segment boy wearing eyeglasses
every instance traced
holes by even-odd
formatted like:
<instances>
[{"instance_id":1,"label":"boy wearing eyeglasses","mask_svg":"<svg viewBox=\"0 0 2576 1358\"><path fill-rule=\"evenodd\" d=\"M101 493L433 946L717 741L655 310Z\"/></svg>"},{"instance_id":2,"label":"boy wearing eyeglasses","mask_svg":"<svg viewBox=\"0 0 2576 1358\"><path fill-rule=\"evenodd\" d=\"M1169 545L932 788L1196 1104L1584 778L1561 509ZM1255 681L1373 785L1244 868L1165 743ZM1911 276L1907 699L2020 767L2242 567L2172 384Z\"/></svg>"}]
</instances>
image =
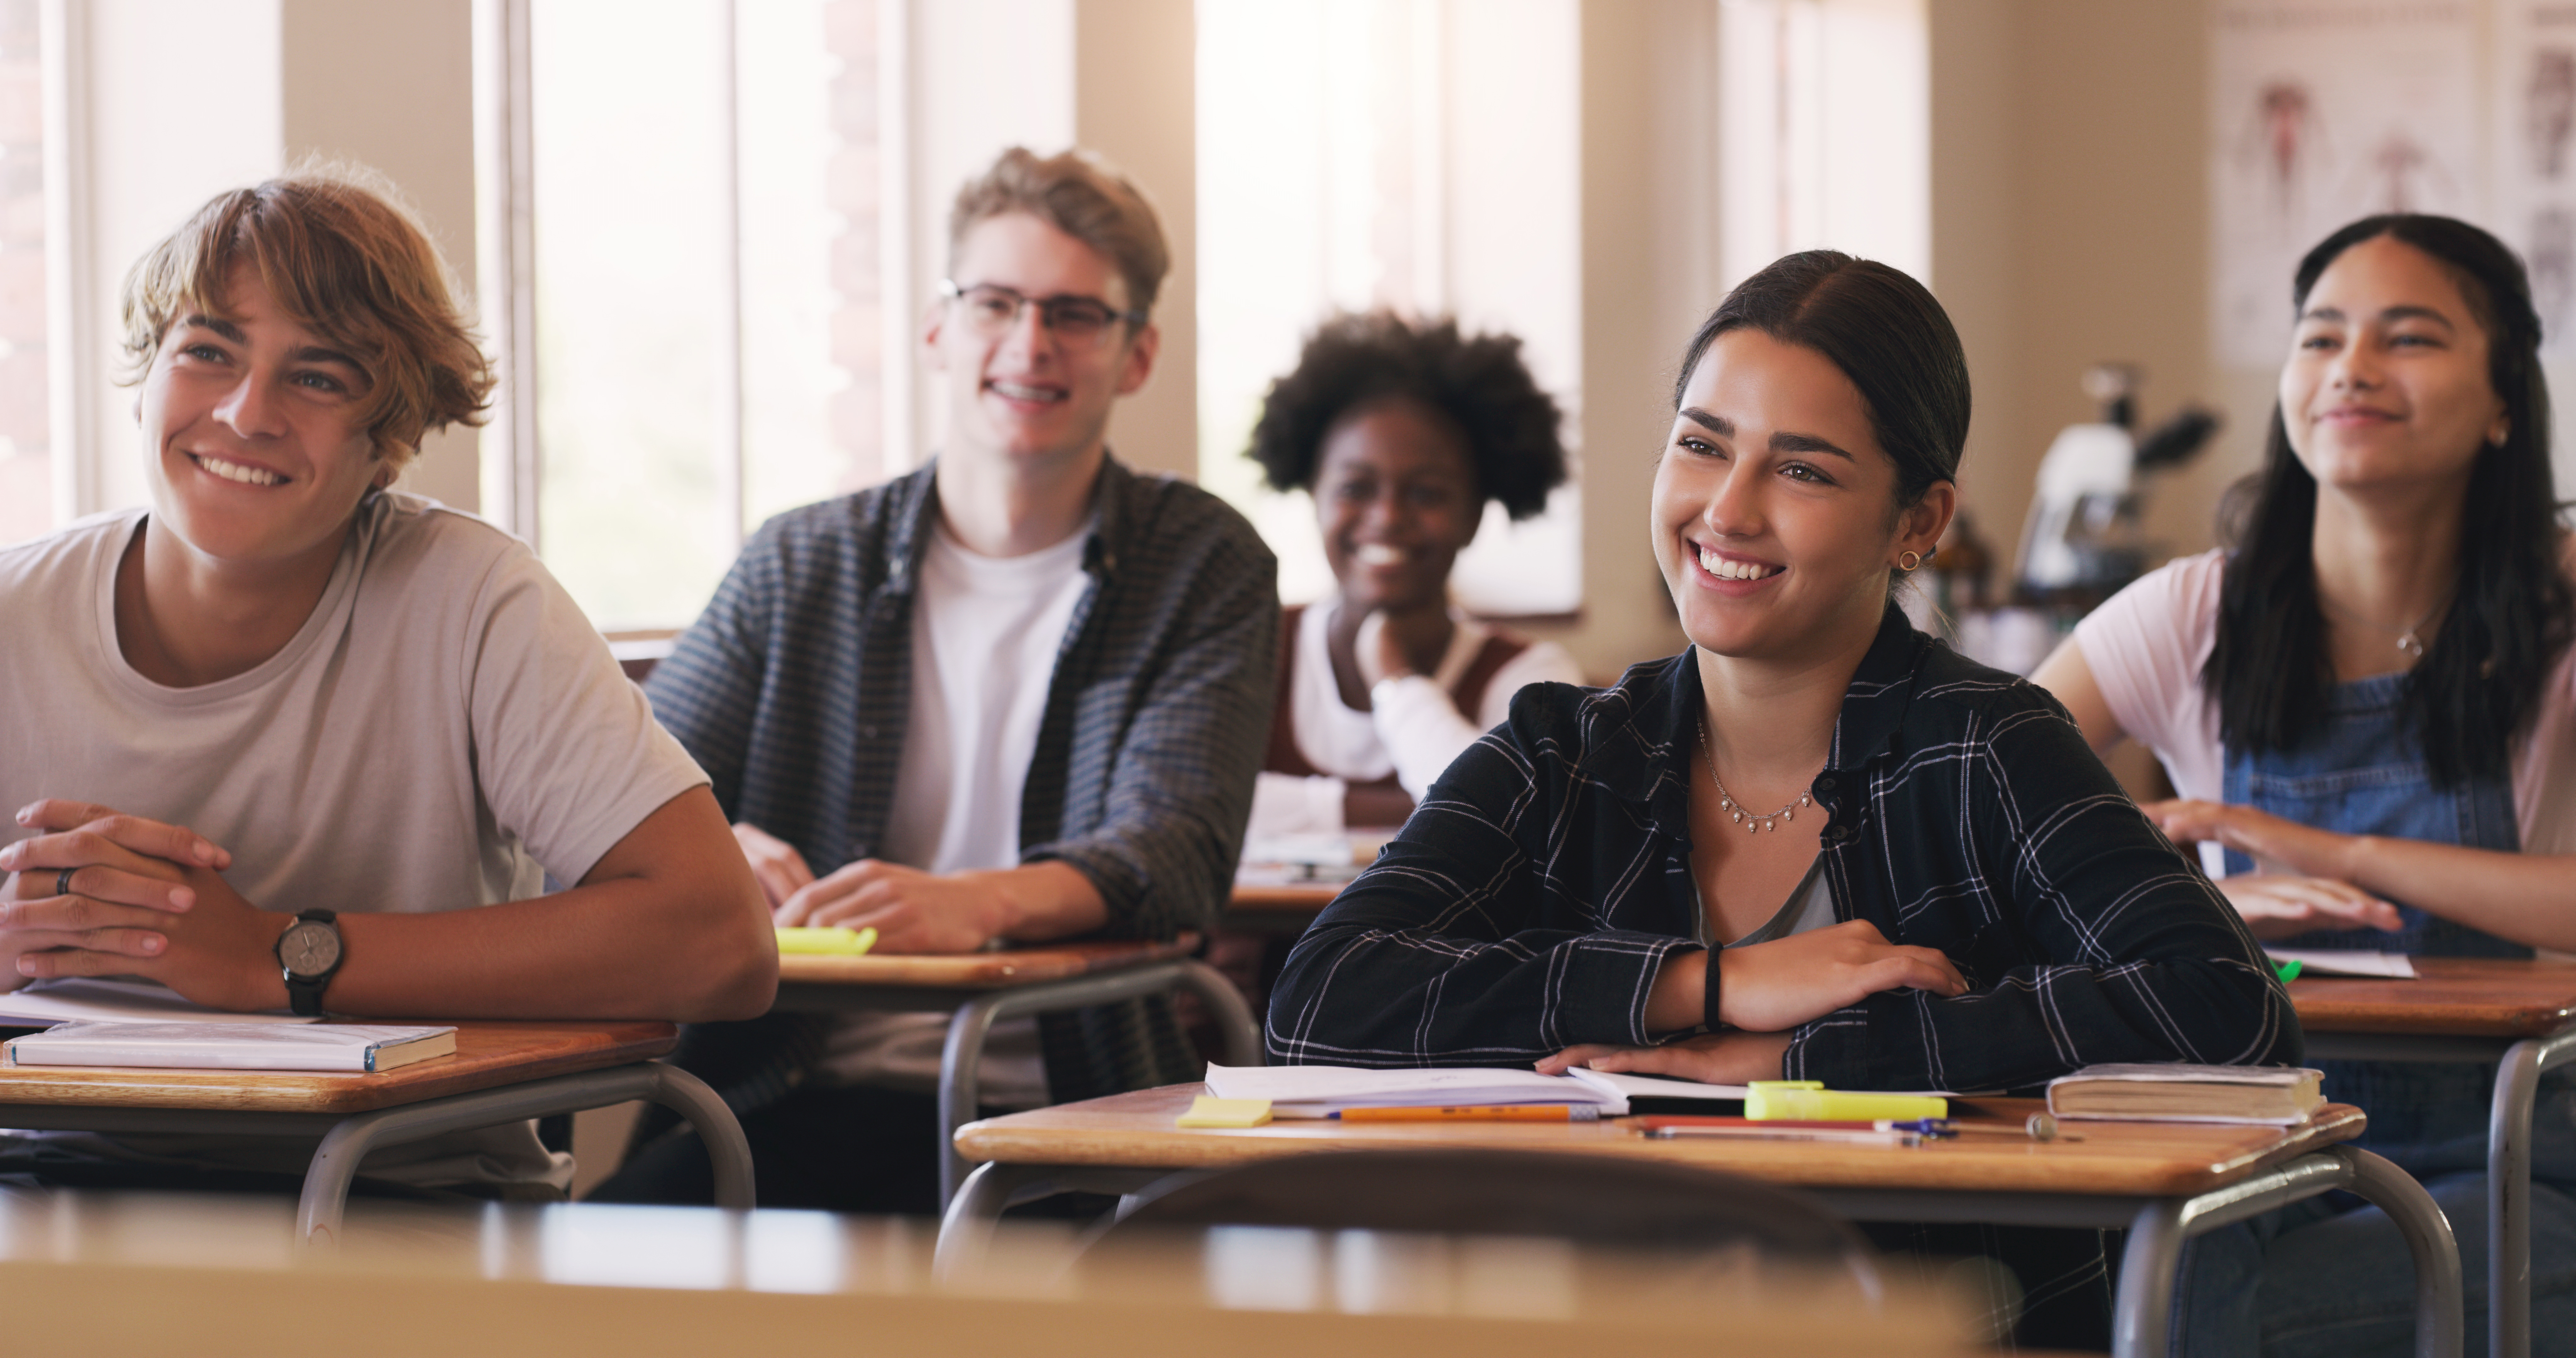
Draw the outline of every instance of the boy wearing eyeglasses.
<instances>
[{"instance_id":1,"label":"boy wearing eyeglasses","mask_svg":"<svg viewBox=\"0 0 2576 1358\"><path fill-rule=\"evenodd\" d=\"M876 928L879 953L950 953L1068 937L1163 938L1205 924L1228 892L1267 730L1278 622L1274 558L1239 514L1193 485L1134 473L1107 451L1112 408L1150 378L1159 345L1150 310L1170 257L1154 211L1132 184L1079 150L1044 158L1015 147L960 191L951 215L950 271L921 331L949 403L948 439L929 466L877 488L785 514L764 527L647 687L657 714L705 768L779 924ZM935 1211L935 1087L946 1014L867 1014L822 1021L790 1016L692 1035L702 1069L745 1111L766 1204L862 1211ZM706 1201L705 1156L677 1132L647 1143L600 1196L615 1200ZM980 1071L987 1104L1034 1107L1049 1095L1034 1022L996 1027Z\"/></svg>"}]
</instances>

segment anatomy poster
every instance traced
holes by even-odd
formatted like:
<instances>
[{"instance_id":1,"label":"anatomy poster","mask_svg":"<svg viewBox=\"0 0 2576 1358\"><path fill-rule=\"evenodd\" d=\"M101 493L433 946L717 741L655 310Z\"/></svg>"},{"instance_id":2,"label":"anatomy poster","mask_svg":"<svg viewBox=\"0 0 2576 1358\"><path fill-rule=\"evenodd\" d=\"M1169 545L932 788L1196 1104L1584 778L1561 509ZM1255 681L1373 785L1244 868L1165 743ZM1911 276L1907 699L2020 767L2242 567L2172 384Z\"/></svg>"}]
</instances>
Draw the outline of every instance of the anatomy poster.
<instances>
[{"instance_id":1,"label":"anatomy poster","mask_svg":"<svg viewBox=\"0 0 2576 1358\"><path fill-rule=\"evenodd\" d=\"M2568 333L2576 327L2576 4L2566 0L2502 0L2495 14L2497 41L2491 70L2493 199L2494 220L2485 223L2521 252L2529 269L2547 351L2557 355L2576 351Z\"/></svg>"},{"instance_id":2,"label":"anatomy poster","mask_svg":"<svg viewBox=\"0 0 2576 1358\"><path fill-rule=\"evenodd\" d=\"M2289 293L2298 258L2332 231L2357 217L2388 211L2429 211L2482 220L2487 201L2480 125L2489 115L2480 96L2479 6L2468 0L2221 0L2216 7L2212 83L2213 320L2220 361L2249 367L2277 364L2286 350L2291 323ZM2527 0L2528 11L2576 11L2576 3Z\"/></svg>"}]
</instances>

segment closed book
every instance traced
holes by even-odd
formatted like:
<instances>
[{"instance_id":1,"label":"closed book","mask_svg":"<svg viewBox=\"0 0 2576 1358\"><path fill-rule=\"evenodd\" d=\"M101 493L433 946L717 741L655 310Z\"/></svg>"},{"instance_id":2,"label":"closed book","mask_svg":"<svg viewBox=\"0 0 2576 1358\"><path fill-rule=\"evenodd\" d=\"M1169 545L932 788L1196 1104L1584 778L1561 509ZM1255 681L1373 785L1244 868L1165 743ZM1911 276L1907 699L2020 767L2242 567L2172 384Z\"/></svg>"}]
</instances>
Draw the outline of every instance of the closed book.
<instances>
[{"instance_id":1,"label":"closed book","mask_svg":"<svg viewBox=\"0 0 2576 1358\"><path fill-rule=\"evenodd\" d=\"M350 1073L382 1072L455 1052L455 1028L348 1024L150 1022L73 1022L11 1040L0 1048L0 1064L17 1066L134 1067L219 1070L257 1070Z\"/></svg>"},{"instance_id":2,"label":"closed book","mask_svg":"<svg viewBox=\"0 0 2576 1358\"><path fill-rule=\"evenodd\" d=\"M2291 1125L2305 1121L2323 1102L2321 1071L2306 1068L2217 1066L2176 1064L2094 1065L2053 1080L2046 1089L2050 1112L2061 1119L2218 1122Z\"/></svg>"}]
</instances>

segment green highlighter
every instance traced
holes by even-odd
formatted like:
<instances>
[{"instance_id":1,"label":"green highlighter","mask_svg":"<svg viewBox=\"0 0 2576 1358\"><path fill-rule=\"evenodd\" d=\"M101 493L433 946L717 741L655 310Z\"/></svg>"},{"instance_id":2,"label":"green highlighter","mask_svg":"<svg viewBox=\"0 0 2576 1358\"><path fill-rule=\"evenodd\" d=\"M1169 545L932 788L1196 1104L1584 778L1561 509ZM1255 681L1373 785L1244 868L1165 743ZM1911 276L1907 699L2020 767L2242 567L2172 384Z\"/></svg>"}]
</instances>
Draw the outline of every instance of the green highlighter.
<instances>
[{"instance_id":1,"label":"green highlighter","mask_svg":"<svg viewBox=\"0 0 2576 1358\"><path fill-rule=\"evenodd\" d=\"M2304 962L2298 959L2276 963L2276 972L2279 980L2285 984L2297 979L2303 970Z\"/></svg>"}]
</instances>

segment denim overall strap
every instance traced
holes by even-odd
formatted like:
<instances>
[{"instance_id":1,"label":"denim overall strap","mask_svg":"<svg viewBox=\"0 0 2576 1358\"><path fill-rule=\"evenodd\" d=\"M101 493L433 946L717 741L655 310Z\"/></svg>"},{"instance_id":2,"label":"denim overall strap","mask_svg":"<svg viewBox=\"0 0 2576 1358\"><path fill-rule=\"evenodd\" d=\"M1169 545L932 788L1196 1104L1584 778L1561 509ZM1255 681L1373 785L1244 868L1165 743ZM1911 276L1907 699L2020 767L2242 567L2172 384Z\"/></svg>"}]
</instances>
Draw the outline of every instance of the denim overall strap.
<instances>
[{"instance_id":1,"label":"denim overall strap","mask_svg":"<svg viewBox=\"0 0 2576 1358\"><path fill-rule=\"evenodd\" d=\"M2226 750L2224 799L2318 828L2514 852L2520 843L2510 789L2502 779L2479 779L2449 790L2434 783L2416 740L2404 729L2399 707L2406 676L2392 673L2335 686L2321 722L2297 748L2285 751ZM2321 1061L2328 1098L2360 1105L2371 1117L2365 1143L2419 1174L2482 1166L2492 1069L2474 1065ZM2394 901L2403 919L2398 930L2317 930L2280 943L2289 949L2398 952L2417 956L2526 958L2531 949ZM2252 860L2231 849L2226 856L2230 874L2252 871Z\"/></svg>"}]
</instances>

